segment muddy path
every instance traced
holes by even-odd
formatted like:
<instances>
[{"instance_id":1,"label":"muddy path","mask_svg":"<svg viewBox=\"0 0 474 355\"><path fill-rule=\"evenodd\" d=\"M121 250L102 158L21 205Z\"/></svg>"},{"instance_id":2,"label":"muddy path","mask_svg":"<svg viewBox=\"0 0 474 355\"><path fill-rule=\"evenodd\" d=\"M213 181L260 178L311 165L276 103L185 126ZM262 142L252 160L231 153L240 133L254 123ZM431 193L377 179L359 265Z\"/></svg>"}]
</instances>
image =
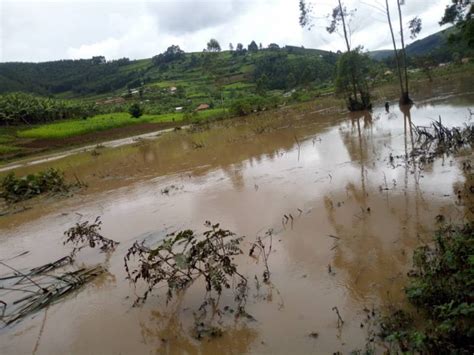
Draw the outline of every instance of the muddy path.
<instances>
[{"instance_id":1,"label":"muddy path","mask_svg":"<svg viewBox=\"0 0 474 355\"><path fill-rule=\"evenodd\" d=\"M25 203L29 210L0 218L0 260L27 251L31 253L11 261L18 268L32 267L63 256L68 250L62 243L64 231L76 222L102 217L104 235L122 243L110 258L92 251L83 253L77 262L88 266L103 262L109 271L75 294L20 323L0 330L0 353L5 354L73 354L186 353L218 354L227 353L345 353L365 347L367 339L366 309L403 303L403 288L414 248L427 240L436 227L435 216L442 214L447 220L458 221L472 218L469 211L471 199L457 196L457 191L470 183L471 173L462 170L462 162L473 159L472 153L440 159L420 170L403 159L390 160L390 156L404 156L412 146L411 123L424 126L441 115L446 125L459 125L471 118L468 109L474 107L474 95L449 90L435 99L422 101L411 109L409 119L395 106L388 114L379 106L371 113L351 114L324 112L272 112L239 120L220 122L208 128L172 132L153 140L142 140L121 147L100 149L99 154L79 153L58 160L16 169L19 175L52 166L63 169L68 177L76 175L90 186L68 198L43 198ZM271 227L275 232L274 249L269 261L272 274L272 286L251 287L247 311L256 319L235 321L232 317L222 317L223 337L198 342L189 335L193 322L193 308L201 301L201 290L195 287L179 299L167 304L159 291L142 307L133 309L134 289L125 279L123 256L129 246L138 240L160 240L168 232L189 228L202 231L205 220L210 220L246 237L244 248ZM240 267L252 279L256 266L254 262L242 258ZM336 306L345 322L342 328L337 328ZM284 214L294 216L293 223L283 223ZM222 302L231 302L230 295L224 295Z\"/></svg>"}]
</instances>

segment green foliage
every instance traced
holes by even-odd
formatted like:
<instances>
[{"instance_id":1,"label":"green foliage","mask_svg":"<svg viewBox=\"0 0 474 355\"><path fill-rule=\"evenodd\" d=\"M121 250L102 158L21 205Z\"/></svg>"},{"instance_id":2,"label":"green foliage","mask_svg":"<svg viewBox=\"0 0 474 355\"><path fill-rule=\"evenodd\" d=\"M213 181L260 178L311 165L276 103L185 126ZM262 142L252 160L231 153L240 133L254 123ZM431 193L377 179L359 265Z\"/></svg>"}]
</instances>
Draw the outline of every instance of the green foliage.
<instances>
[{"instance_id":1,"label":"green foliage","mask_svg":"<svg viewBox=\"0 0 474 355\"><path fill-rule=\"evenodd\" d=\"M173 113L157 115L144 115L139 118L132 118L129 113L120 112L122 113L105 114L92 117L86 120L72 120L48 124L17 132L18 136L22 138L35 138L56 139L65 138L73 136L125 126L137 123L141 123L148 122L155 123L175 121L179 121L183 119L183 114L179 113Z\"/></svg>"},{"instance_id":2,"label":"green foliage","mask_svg":"<svg viewBox=\"0 0 474 355\"><path fill-rule=\"evenodd\" d=\"M258 51L259 50L258 46L255 41L252 41L248 46L248 50L250 53L254 53Z\"/></svg>"},{"instance_id":3,"label":"green foliage","mask_svg":"<svg viewBox=\"0 0 474 355\"><path fill-rule=\"evenodd\" d=\"M81 223L78 223L64 232L66 239L63 243L65 245L69 243L74 245L74 247L70 254L70 258L74 258L79 251L86 247L95 248L96 246L100 246L100 250L104 252L110 252L115 250L119 242L103 237L101 233L102 222L98 216L94 222L85 221Z\"/></svg>"},{"instance_id":4,"label":"green foliage","mask_svg":"<svg viewBox=\"0 0 474 355\"><path fill-rule=\"evenodd\" d=\"M397 342L402 351L425 353L441 353L472 354L474 350L474 232L472 224L461 226L445 226L438 231L434 239L434 246L422 246L416 250L413 257L414 263L413 279L405 290L410 302L420 310L426 320L422 328L416 327L412 319L407 313L400 311L395 312L390 319L382 324L383 334L386 340Z\"/></svg>"},{"instance_id":5,"label":"green foliage","mask_svg":"<svg viewBox=\"0 0 474 355\"><path fill-rule=\"evenodd\" d=\"M166 51L156 56L152 57L152 61L153 65L158 66L176 61L183 60L185 57L185 53L184 51L180 49L180 47L176 45L171 45L173 46L168 47Z\"/></svg>"},{"instance_id":6,"label":"green foliage","mask_svg":"<svg viewBox=\"0 0 474 355\"><path fill-rule=\"evenodd\" d=\"M102 94L126 87L127 83L142 77L142 70L127 70L135 64L123 58L118 60L105 62L105 57L96 57L92 59L66 60L38 63L0 63L0 93L21 91L44 95L67 93L79 95Z\"/></svg>"},{"instance_id":7,"label":"green foliage","mask_svg":"<svg viewBox=\"0 0 474 355\"><path fill-rule=\"evenodd\" d=\"M132 117L137 118L141 117L143 115L143 111L141 107L138 103L134 103L129 107L128 111Z\"/></svg>"},{"instance_id":8,"label":"green foliage","mask_svg":"<svg viewBox=\"0 0 474 355\"><path fill-rule=\"evenodd\" d=\"M207 51L210 52L219 52L221 51L221 47L219 43L216 39L210 39L210 40L207 44Z\"/></svg>"},{"instance_id":9,"label":"green foliage","mask_svg":"<svg viewBox=\"0 0 474 355\"><path fill-rule=\"evenodd\" d=\"M97 108L92 104L85 104L77 102L44 98L22 93L11 93L13 94L0 95L0 125L15 124L24 124L43 123L62 119L83 118L95 113Z\"/></svg>"},{"instance_id":10,"label":"green foliage","mask_svg":"<svg viewBox=\"0 0 474 355\"><path fill-rule=\"evenodd\" d=\"M243 237L237 237L230 231L219 228L219 224L212 224L206 221L206 225L209 229L200 236L191 230L185 230L175 234L169 234L157 247L147 247L142 243L136 242L128 251L125 257L125 266L128 277L132 282L136 283L140 280L144 281L149 286L143 295L136 302L144 302L151 291L156 287L163 285L167 287L167 300L171 300L178 292L187 288L200 279L204 281L206 294L202 307L206 306L209 302L213 291L220 295L224 289L234 288L235 298L239 311L242 311L245 304L247 288L247 279L238 272L237 265L233 262L234 257L243 254L240 245ZM130 264L132 257L138 258L138 267L132 270ZM232 282L234 278L238 278L237 283Z\"/></svg>"},{"instance_id":11,"label":"green foliage","mask_svg":"<svg viewBox=\"0 0 474 355\"><path fill-rule=\"evenodd\" d=\"M2 180L0 184L0 198L4 199L8 202L16 202L32 198L38 195L49 192L55 193L68 191L70 186L65 181L63 171L51 168L36 174L30 174L19 178L13 173L6 175Z\"/></svg>"},{"instance_id":12,"label":"green foliage","mask_svg":"<svg viewBox=\"0 0 474 355\"><path fill-rule=\"evenodd\" d=\"M335 84L336 90L337 93L346 98L349 111L354 111L366 109L370 109L371 106L368 80L370 73L370 68L371 62L368 56L364 54L362 54L360 48L343 54L339 59L337 65L337 72Z\"/></svg>"},{"instance_id":13,"label":"green foliage","mask_svg":"<svg viewBox=\"0 0 474 355\"><path fill-rule=\"evenodd\" d=\"M292 88L298 85L306 85L312 82L316 82L321 83L332 79L335 67L336 57L330 54L325 55L297 54L290 55L286 52L282 51L271 51L267 54L257 59L255 64L254 77L256 82L265 75L266 85L267 89L287 89Z\"/></svg>"}]
</instances>

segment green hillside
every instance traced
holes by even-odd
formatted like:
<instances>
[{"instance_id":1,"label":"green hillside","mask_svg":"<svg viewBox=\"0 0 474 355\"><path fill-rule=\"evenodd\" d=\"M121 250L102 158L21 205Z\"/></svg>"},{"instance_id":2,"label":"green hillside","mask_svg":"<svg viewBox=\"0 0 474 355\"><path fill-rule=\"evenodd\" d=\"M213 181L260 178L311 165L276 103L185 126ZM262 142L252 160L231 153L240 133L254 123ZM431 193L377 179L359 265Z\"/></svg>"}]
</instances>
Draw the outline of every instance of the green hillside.
<instances>
[{"instance_id":1,"label":"green hillside","mask_svg":"<svg viewBox=\"0 0 474 355\"><path fill-rule=\"evenodd\" d=\"M122 59L107 61L102 57L95 57L91 59L66 60L38 63L0 63L0 93L20 91L45 96L53 96L61 98L94 98L121 95L132 89L141 87L151 89L177 87L186 90L187 98L203 98L211 96L216 89L223 90L227 93L233 92L256 85L255 71L259 75L266 74L269 88L284 90L295 85L313 82L320 84L331 80L337 56L333 53L319 50L305 49L298 47L288 46L281 49L266 49L253 52L242 51L211 53L181 53L173 58L172 52L167 58L161 54L149 59L137 60ZM278 81L274 80L278 74Z\"/></svg>"},{"instance_id":2,"label":"green hillside","mask_svg":"<svg viewBox=\"0 0 474 355\"><path fill-rule=\"evenodd\" d=\"M468 56L472 54L472 48L470 48L465 44L458 42L452 44L449 40L450 36L458 30L454 27L452 27L438 32L418 40L410 44L406 47L406 52L409 57L416 57L430 55L434 60L439 62L452 60L453 53L457 53L461 56ZM386 50L381 50L371 51L368 53L371 58L377 60L384 60L393 56L393 50L388 49Z\"/></svg>"}]
</instances>

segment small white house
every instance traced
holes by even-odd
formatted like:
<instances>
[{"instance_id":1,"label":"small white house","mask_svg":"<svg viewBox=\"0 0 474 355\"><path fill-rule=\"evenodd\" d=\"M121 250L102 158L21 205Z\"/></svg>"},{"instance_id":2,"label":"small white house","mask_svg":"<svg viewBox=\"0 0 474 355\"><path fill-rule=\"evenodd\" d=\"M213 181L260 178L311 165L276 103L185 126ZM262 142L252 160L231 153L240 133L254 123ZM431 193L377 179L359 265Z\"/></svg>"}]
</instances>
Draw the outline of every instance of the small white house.
<instances>
[{"instance_id":1,"label":"small white house","mask_svg":"<svg viewBox=\"0 0 474 355\"><path fill-rule=\"evenodd\" d=\"M175 110L175 112L182 112L183 111L183 107L176 107Z\"/></svg>"}]
</instances>

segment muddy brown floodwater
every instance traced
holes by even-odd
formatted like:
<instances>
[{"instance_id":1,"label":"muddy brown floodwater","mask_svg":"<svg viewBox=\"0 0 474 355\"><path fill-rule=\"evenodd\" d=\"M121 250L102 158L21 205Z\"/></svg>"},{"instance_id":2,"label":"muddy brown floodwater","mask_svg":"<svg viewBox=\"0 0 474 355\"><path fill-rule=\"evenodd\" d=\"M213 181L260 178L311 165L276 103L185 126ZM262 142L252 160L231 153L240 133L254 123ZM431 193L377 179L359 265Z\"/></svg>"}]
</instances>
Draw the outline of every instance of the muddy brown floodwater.
<instances>
[{"instance_id":1,"label":"muddy brown floodwater","mask_svg":"<svg viewBox=\"0 0 474 355\"><path fill-rule=\"evenodd\" d=\"M182 130L119 147L102 149L99 156L89 152L74 154L55 161L16 169L19 175L49 167L62 168L70 178L75 174L90 186L72 197L63 199L43 198L29 203L32 208L21 213L0 217L0 260L28 251L26 255L10 260L13 267L24 269L52 261L68 253L70 249L62 245L64 231L77 222L102 216L104 236L121 242L110 258L88 249L79 256L78 264L92 265L103 262L109 271L74 294L18 323L0 330L0 354L139 354L143 353L200 354L242 353L271 354L346 353L366 346L367 326L360 327L366 317L364 310L403 303L403 289L413 249L428 239L435 228L435 216L442 214L447 220L458 221L470 218L468 207L456 192L468 178L461 168L463 160L472 160L472 154L439 159L421 171L401 159L390 160L389 156L404 156L411 148L410 121L393 105L390 114L377 107L372 114L280 111L217 124L210 129L198 131ZM203 294L195 288L167 305L159 290L141 307L133 308L134 289L126 280L122 261L126 251L136 240L158 240L169 232L187 228L203 231L206 219L245 236L244 248L271 227L275 231L273 251L269 261L272 286L251 287L247 310L256 320L237 320L223 316L223 337L198 341L190 336L194 309ZM419 99L409 114L414 125L426 125L441 115L444 124L460 126L470 118L468 109L474 105L474 95L453 91L429 100ZM262 269L252 260L243 259L240 266L251 280ZM339 330L333 307L337 307L345 322ZM285 214L294 216L293 225L281 223ZM223 305L232 300L224 294Z\"/></svg>"}]
</instances>

